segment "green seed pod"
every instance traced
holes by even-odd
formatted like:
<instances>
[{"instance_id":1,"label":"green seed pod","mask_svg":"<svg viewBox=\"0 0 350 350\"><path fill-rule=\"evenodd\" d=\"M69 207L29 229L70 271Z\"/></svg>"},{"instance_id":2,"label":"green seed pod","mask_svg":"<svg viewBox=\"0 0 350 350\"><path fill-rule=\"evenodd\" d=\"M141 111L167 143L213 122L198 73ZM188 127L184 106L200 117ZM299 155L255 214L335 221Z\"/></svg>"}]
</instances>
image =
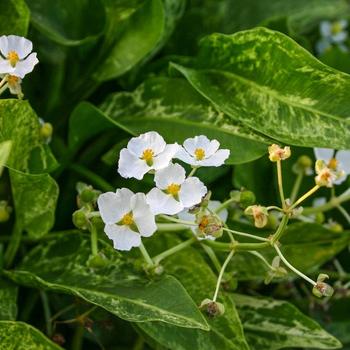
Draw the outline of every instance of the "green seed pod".
<instances>
[{"instance_id":1,"label":"green seed pod","mask_svg":"<svg viewBox=\"0 0 350 350\"><path fill-rule=\"evenodd\" d=\"M318 212L317 214L316 212L315 218L315 222L319 224L320 224L324 223L325 219L325 217L324 213L320 212Z\"/></svg>"},{"instance_id":2,"label":"green seed pod","mask_svg":"<svg viewBox=\"0 0 350 350\"><path fill-rule=\"evenodd\" d=\"M225 310L225 308L223 304L218 302L215 302L209 299L204 299L201 303L199 307L201 309L205 311L210 318L212 318L220 316L224 314Z\"/></svg>"},{"instance_id":3,"label":"green seed pod","mask_svg":"<svg viewBox=\"0 0 350 350\"><path fill-rule=\"evenodd\" d=\"M78 229L87 230L89 226L88 214L84 208L78 210L73 213L72 218L73 223Z\"/></svg>"},{"instance_id":4,"label":"green seed pod","mask_svg":"<svg viewBox=\"0 0 350 350\"><path fill-rule=\"evenodd\" d=\"M53 132L53 127L51 123L46 122L44 123L43 123L40 129L40 137L44 140L50 140L52 136Z\"/></svg>"},{"instance_id":5,"label":"green seed pod","mask_svg":"<svg viewBox=\"0 0 350 350\"><path fill-rule=\"evenodd\" d=\"M251 191L245 190L240 193L240 204L242 208L246 208L249 206L253 205L256 201L256 197L254 193Z\"/></svg>"},{"instance_id":6,"label":"green seed pod","mask_svg":"<svg viewBox=\"0 0 350 350\"><path fill-rule=\"evenodd\" d=\"M96 254L98 255L91 255L87 263L88 266L94 268L102 268L108 265L108 259L104 256L100 254Z\"/></svg>"}]
</instances>

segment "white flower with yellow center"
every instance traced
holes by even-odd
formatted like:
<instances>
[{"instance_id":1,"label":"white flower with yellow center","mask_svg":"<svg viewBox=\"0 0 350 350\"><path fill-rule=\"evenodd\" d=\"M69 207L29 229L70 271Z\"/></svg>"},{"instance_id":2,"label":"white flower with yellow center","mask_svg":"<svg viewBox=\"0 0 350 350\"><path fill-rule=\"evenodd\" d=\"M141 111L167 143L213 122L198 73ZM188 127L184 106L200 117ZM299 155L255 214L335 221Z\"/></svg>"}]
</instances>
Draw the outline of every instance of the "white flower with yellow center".
<instances>
[{"instance_id":1,"label":"white flower with yellow center","mask_svg":"<svg viewBox=\"0 0 350 350\"><path fill-rule=\"evenodd\" d=\"M155 178L156 187L151 190L147 195L147 201L150 205L152 211L155 215L160 214L164 214L173 215L178 213L185 208L189 208L201 202L202 197L207 193L207 189L203 183L196 177L192 177L186 178L185 169L178 164L170 164L169 166L163 169L156 171Z\"/></svg>"},{"instance_id":2,"label":"white flower with yellow center","mask_svg":"<svg viewBox=\"0 0 350 350\"><path fill-rule=\"evenodd\" d=\"M21 85L22 83L22 79L19 77L12 75L4 74L0 74L0 79L6 78L5 79L5 80L9 89L11 94L19 96L18 97L18 98L22 98L23 96Z\"/></svg>"},{"instance_id":3,"label":"white flower with yellow center","mask_svg":"<svg viewBox=\"0 0 350 350\"><path fill-rule=\"evenodd\" d=\"M202 216L204 219L200 222L198 226L188 226L197 237L200 240L207 239L211 240L215 240L215 236L204 234L203 232L205 228L205 222L203 222L206 218ZM196 214L190 213L188 209L181 211L178 215L179 219L186 221L192 222L196 222L197 220ZM214 200L210 200L207 207L204 212L204 214L212 215L212 214L222 203L219 201ZM228 216L228 212L226 208L222 209L217 215L221 219L222 223L226 223Z\"/></svg>"},{"instance_id":4,"label":"white flower with yellow center","mask_svg":"<svg viewBox=\"0 0 350 350\"><path fill-rule=\"evenodd\" d=\"M12 35L6 36L4 35L0 37L0 74L9 74L17 77L22 78L33 70L35 65L39 62L37 58L37 54L34 52L32 53L33 46L31 41L23 37Z\"/></svg>"},{"instance_id":5,"label":"white flower with yellow center","mask_svg":"<svg viewBox=\"0 0 350 350\"><path fill-rule=\"evenodd\" d=\"M141 245L141 236L146 237L152 236L157 228L154 215L151 211L149 206L146 201L146 196L142 193L135 194L127 188L117 189L116 193L112 192L103 193L99 197L97 202L101 217L105 225L104 231L113 242L115 249L127 251L133 247L137 247Z\"/></svg>"},{"instance_id":6,"label":"white flower with yellow center","mask_svg":"<svg viewBox=\"0 0 350 350\"><path fill-rule=\"evenodd\" d=\"M118 167L118 171L120 175L126 178L130 178L132 177L141 180L145 174L152 170L158 170L164 168L169 165L170 162L178 150L178 144L171 144L167 145L162 137L156 132L152 131L139 135L141 136L132 138L128 143L127 148L121 149Z\"/></svg>"},{"instance_id":7,"label":"white flower with yellow center","mask_svg":"<svg viewBox=\"0 0 350 350\"><path fill-rule=\"evenodd\" d=\"M314 148L314 152L316 160L322 160L327 168L331 171L329 172L323 166L322 169L323 173L323 178L327 177L327 173L330 174L328 177L334 184L340 184L345 181L347 177L350 173L350 150L341 150L336 152L332 149L324 148ZM333 178L330 173L334 173ZM329 183L327 187L331 187Z\"/></svg>"},{"instance_id":8,"label":"white flower with yellow center","mask_svg":"<svg viewBox=\"0 0 350 350\"><path fill-rule=\"evenodd\" d=\"M180 146L175 158L177 158L188 164L192 165L194 167L198 167L202 166L206 167L211 166L217 167L223 165L225 161L230 155L230 151L227 149L220 149L219 151L220 143L216 140L209 140L205 135L200 135L193 138L189 138L184 141L183 146L184 147Z\"/></svg>"},{"instance_id":9,"label":"white flower with yellow center","mask_svg":"<svg viewBox=\"0 0 350 350\"><path fill-rule=\"evenodd\" d=\"M348 36L348 33L346 29L348 25L348 20L340 20L332 22L328 21L322 21L320 24L320 32L321 38L316 44L316 49L319 54L322 54L332 47L332 45L336 45L344 52L348 51L348 49L344 43Z\"/></svg>"}]
</instances>

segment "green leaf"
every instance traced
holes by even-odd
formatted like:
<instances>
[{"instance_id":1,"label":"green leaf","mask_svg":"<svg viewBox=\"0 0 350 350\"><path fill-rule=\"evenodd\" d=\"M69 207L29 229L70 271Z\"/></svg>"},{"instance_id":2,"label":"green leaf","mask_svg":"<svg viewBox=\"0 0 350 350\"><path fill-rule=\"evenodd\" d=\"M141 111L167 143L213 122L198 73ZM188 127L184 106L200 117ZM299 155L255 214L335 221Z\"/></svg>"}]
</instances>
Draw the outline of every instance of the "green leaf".
<instances>
[{"instance_id":1,"label":"green leaf","mask_svg":"<svg viewBox=\"0 0 350 350\"><path fill-rule=\"evenodd\" d=\"M142 331L165 347L174 350L191 350L195 349L208 350L216 349L235 350L242 350L249 349L244 337L242 327L233 300L224 292L220 293L218 301L224 303L225 307L225 313L220 317L209 319L210 331L206 332L198 330L185 329L155 322L141 323L137 325ZM178 278L198 305L206 298L211 298L214 292L217 278L196 248L188 248L166 259L163 265L166 272ZM169 248L180 241L172 235L167 235L163 234L157 237L157 243L163 249ZM152 241L152 246L156 243Z\"/></svg>"},{"instance_id":2,"label":"green leaf","mask_svg":"<svg viewBox=\"0 0 350 350\"><path fill-rule=\"evenodd\" d=\"M234 300L243 323L245 335L252 350L275 350L283 348L295 347L323 349L336 349L342 347L341 343L335 338L324 330L320 325L300 312L297 308L288 302L275 300L268 298L258 298L246 296L238 294L234 294Z\"/></svg>"},{"instance_id":3,"label":"green leaf","mask_svg":"<svg viewBox=\"0 0 350 350\"><path fill-rule=\"evenodd\" d=\"M141 85L132 93L124 92L111 94L101 106L101 110L112 120L130 129L136 133L140 133L151 130L156 130L169 142L183 142L186 138L202 134L220 141L222 147L231 149L231 154L228 163L244 163L257 158L266 153L268 140L235 121L219 111L199 94L183 79L161 78L151 78Z\"/></svg>"},{"instance_id":4,"label":"green leaf","mask_svg":"<svg viewBox=\"0 0 350 350\"><path fill-rule=\"evenodd\" d=\"M62 350L62 348L57 345L43 335L40 331L28 324L23 322L4 321L0 321L0 349L7 350Z\"/></svg>"},{"instance_id":5,"label":"green leaf","mask_svg":"<svg viewBox=\"0 0 350 350\"><path fill-rule=\"evenodd\" d=\"M3 167L6 165L11 151L12 143L11 141L4 141L0 143L0 178L1 176L3 171Z\"/></svg>"},{"instance_id":6,"label":"green leaf","mask_svg":"<svg viewBox=\"0 0 350 350\"><path fill-rule=\"evenodd\" d=\"M299 270L305 273L309 273L315 271L326 262L335 256L349 244L350 240L350 231L345 231L340 233L336 233L327 229L320 225L316 224L299 222L290 224L281 240L282 245L281 250L288 261ZM268 269L264 263L256 257L247 253L239 253L234 256L229 265L229 269L234 272L236 278L243 280L260 279L264 279ZM271 248L260 252L270 263L276 254L275 250ZM262 231L246 225L241 225L238 229L255 234L261 234ZM268 236L272 232L265 232L264 236Z\"/></svg>"},{"instance_id":7,"label":"green leaf","mask_svg":"<svg viewBox=\"0 0 350 350\"><path fill-rule=\"evenodd\" d=\"M208 329L208 325L196 306L180 283L174 278L166 275L158 280L151 281L143 277L143 272L138 272L117 252L109 246L104 246L100 251L110 260L105 268L93 269L87 266L87 262L91 253L89 239L80 234L63 236L38 246L26 256L22 264L14 271L5 272L8 276L19 284L74 295L101 307L123 319L135 322L158 321L178 325L182 327Z\"/></svg>"},{"instance_id":8,"label":"green leaf","mask_svg":"<svg viewBox=\"0 0 350 350\"><path fill-rule=\"evenodd\" d=\"M12 34L21 36L25 36L27 33L29 23L29 19L30 15L29 10L24 0L2 0L0 3L0 35L8 35Z\"/></svg>"},{"instance_id":9,"label":"green leaf","mask_svg":"<svg viewBox=\"0 0 350 350\"><path fill-rule=\"evenodd\" d=\"M131 15L127 21L121 22L119 16L110 17L110 26L117 21L118 25L123 29L119 31L117 38L106 53L107 58L101 63L93 76L96 81L101 82L121 76L143 60L152 56L155 52L159 50L173 29L175 20L181 12L184 4L184 0L148 0ZM110 36L113 38L109 32L106 39L108 41Z\"/></svg>"},{"instance_id":10,"label":"green leaf","mask_svg":"<svg viewBox=\"0 0 350 350\"><path fill-rule=\"evenodd\" d=\"M0 279L0 320L15 320L17 315L17 301L18 287L12 283L3 279Z\"/></svg>"},{"instance_id":11,"label":"green leaf","mask_svg":"<svg viewBox=\"0 0 350 350\"><path fill-rule=\"evenodd\" d=\"M27 231L29 236L33 239L37 239L45 235L53 227L55 220L55 215L56 203L58 198L59 190L57 183L47 174L38 174L32 175L13 170L10 170L11 183L13 198L16 214L16 219L21 229Z\"/></svg>"},{"instance_id":12,"label":"green leaf","mask_svg":"<svg viewBox=\"0 0 350 350\"><path fill-rule=\"evenodd\" d=\"M349 101L347 96L350 86L350 77L324 65L292 40L283 34L262 28L258 28L232 35L214 34L202 40L200 53L197 58L196 68L188 68L174 64L173 66L186 77L191 84L205 97L235 120L241 121L245 125L279 141L294 145L313 147L329 147L329 140L332 140L332 147L338 149L350 149L350 138Z\"/></svg>"},{"instance_id":13,"label":"green leaf","mask_svg":"<svg viewBox=\"0 0 350 350\"><path fill-rule=\"evenodd\" d=\"M33 26L52 40L62 45L71 46L79 45L93 40L103 33L105 25L105 11L101 0L72 0L68 1L62 0L58 0L53 2L49 0L37 0L28 2L31 14L31 21Z\"/></svg>"},{"instance_id":14,"label":"green leaf","mask_svg":"<svg viewBox=\"0 0 350 350\"><path fill-rule=\"evenodd\" d=\"M0 100L0 123L1 129L0 138L0 142L7 141L12 141L11 153L5 165L11 168L26 172L39 173L51 171L58 165L47 144L44 143L40 137L40 124L37 116L27 101L23 101L14 99Z\"/></svg>"}]
</instances>

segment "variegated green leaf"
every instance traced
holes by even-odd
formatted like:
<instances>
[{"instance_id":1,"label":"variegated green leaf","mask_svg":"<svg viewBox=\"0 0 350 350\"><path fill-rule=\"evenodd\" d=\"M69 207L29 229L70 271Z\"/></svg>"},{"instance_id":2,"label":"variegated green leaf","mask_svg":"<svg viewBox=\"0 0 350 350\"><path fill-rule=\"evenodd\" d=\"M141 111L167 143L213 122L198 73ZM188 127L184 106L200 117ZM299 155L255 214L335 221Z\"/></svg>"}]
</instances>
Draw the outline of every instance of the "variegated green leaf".
<instances>
[{"instance_id":1,"label":"variegated green leaf","mask_svg":"<svg viewBox=\"0 0 350 350\"><path fill-rule=\"evenodd\" d=\"M0 320L9 320L13 321L16 320L17 312L17 299L18 287L11 282L0 278Z\"/></svg>"},{"instance_id":2,"label":"variegated green leaf","mask_svg":"<svg viewBox=\"0 0 350 350\"><path fill-rule=\"evenodd\" d=\"M342 347L341 343L335 338L324 330L321 326L311 319L303 314L293 305L287 302L275 300L268 298L257 298L238 294L234 294L233 298L235 302L242 321L246 337L252 350L275 350L292 347L301 348L330 349L337 349Z\"/></svg>"},{"instance_id":3,"label":"variegated green leaf","mask_svg":"<svg viewBox=\"0 0 350 350\"><path fill-rule=\"evenodd\" d=\"M40 331L28 324L23 322L5 321L0 321L0 350L62 350L62 348L57 345L43 335Z\"/></svg>"},{"instance_id":4,"label":"variegated green leaf","mask_svg":"<svg viewBox=\"0 0 350 350\"><path fill-rule=\"evenodd\" d=\"M266 135L288 144L313 147L329 147L329 140L332 140L332 148L350 149L350 118L348 92L350 88L350 76L325 66L292 40L283 34L263 28L257 28L232 35L214 34L203 39L195 67L189 68L177 65L172 65L204 96L229 116Z\"/></svg>"},{"instance_id":5,"label":"variegated green leaf","mask_svg":"<svg viewBox=\"0 0 350 350\"><path fill-rule=\"evenodd\" d=\"M113 94L101 105L101 109L109 119L121 124L137 133L153 130L158 131L169 142L183 142L186 138L202 134L220 141L222 147L231 149L231 154L228 162L234 164L247 162L257 158L266 153L268 139L237 122L218 110L198 93L185 80L170 78L154 78L148 80L141 85L132 93L125 92Z\"/></svg>"},{"instance_id":6,"label":"variegated green leaf","mask_svg":"<svg viewBox=\"0 0 350 350\"><path fill-rule=\"evenodd\" d=\"M29 10L25 1L23 0L5 0L0 2L0 35L8 35L12 34L25 36L28 29L30 15Z\"/></svg>"},{"instance_id":7,"label":"variegated green leaf","mask_svg":"<svg viewBox=\"0 0 350 350\"><path fill-rule=\"evenodd\" d=\"M3 168L6 164L10 155L12 144L12 142L10 141L4 141L0 143L0 178L3 170Z\"/></svg>"},{"instance_id":8,"label":"variegated green leaf","mask_svg":"<svg viewBox=\"0 0 350 350\"><path fill-rule=\"evenodd\" d=\"M89 237L78 234L61 237L39 245L30 253L26 256L22 264L13 271L6 272L7 276L18 283L26 286L42 288L77 296L93 304L97 305L122 318L134 322L159 321L177 325L181 327L196 328L208 330L208 325L195 304L181 284L174 277L168 276L152 281L145 277L142 270L138 271L117 252L108 245L104 245L101 251L109 260L107 266L97 269L90 268L87 264L91 251Z\"/></svg>"}]
</instances>

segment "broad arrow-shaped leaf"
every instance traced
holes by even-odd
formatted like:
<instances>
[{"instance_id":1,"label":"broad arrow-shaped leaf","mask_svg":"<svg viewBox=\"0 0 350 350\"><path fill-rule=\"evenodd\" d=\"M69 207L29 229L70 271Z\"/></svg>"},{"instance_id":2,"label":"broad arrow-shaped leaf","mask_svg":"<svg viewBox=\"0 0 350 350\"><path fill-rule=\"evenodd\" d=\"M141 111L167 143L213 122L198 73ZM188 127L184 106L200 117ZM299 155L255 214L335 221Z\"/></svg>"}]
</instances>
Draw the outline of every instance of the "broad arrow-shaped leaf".
<instances>
[{"instance_id":1,"label":"broad arrow-shaped leaf","mask_svg":"<svg viewBox=\"0 0 350 350\"><path fill-rule=\"evenodd\" d=\"M220 110L251 128L288 144L313 147L317 146L344 149L350 149L350 105L348 94L350 87L350 76L326 66L284 34L262 28L257 28L232 35L214 34L207 37L201 42L201 49L194 67L189 68L173 64L200 93L217 106Z\"/></svg>"}]
</instances>

